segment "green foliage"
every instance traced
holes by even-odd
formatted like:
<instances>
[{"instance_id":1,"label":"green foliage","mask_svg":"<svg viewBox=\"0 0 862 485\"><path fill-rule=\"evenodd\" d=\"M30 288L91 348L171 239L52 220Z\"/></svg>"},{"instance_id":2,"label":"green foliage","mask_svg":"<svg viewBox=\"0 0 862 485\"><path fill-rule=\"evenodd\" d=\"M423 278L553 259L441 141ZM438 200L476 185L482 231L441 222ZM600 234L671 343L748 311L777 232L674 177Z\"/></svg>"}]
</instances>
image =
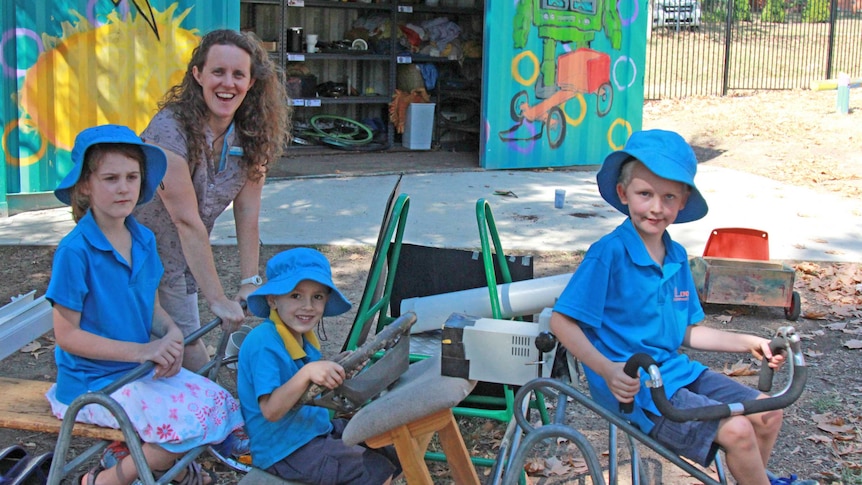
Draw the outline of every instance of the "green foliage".
<instances>
[{"instance_id":1,"label":"green foliage","mask_svg":"<svg viewBox=\"0 0 862 485\"><path fill-rule=\"evenodd\" d=\"M816 412L820 414L840 410L842 405L839 393L823 393L812 399L811 403Z\"/></svg>"},{"instance_id":2,"label":"green foliage","mask_svg":"<svg viewBox=\"0 0 862 485\"><path fill-rule=\"evenodd\" d=\"M761 20L765 22L786 23L786 12L784 0L767 0L766 4L761 14Z\"/></svg>"},{"instance_id":3,"label":"green foliage","mask_svg":"<svg viewBox=\"0 0 862 485\"><path fill-rule=\"evenodd\" d=\"M847 485L857 485L862 484L862 471L856 470L852 470L849 468L842 468L841 473L841 483Z\"/></svg>"},{"instance_id":4,"label":"green foliage","mask_svg":"<svg viewBox=\"0 0 862 485\"><path fill-rule=\"evenodd\" d=\"M827 22L829 20L830 10L830 4L829 0L808 0L802 12L802 19L804 22L819 23Z\"/></svg>"},{"instance_id":5,"label":"green foliage","mask_svg":"<svg viewBox=\"0 0 862 485\"><path fill-rule=\"evenodd\" d=\"M733 0L734 20L741 21L751 21L751 9L750 0Z\"/></svg>"}]
</instances>

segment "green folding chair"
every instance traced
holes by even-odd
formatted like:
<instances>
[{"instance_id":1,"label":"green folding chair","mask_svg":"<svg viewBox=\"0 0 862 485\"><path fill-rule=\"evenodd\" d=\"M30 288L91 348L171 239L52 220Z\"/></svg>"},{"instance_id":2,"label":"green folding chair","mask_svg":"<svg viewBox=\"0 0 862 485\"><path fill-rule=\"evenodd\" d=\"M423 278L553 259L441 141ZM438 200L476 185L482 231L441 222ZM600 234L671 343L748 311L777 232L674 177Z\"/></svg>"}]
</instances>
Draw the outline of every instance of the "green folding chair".
<instances>
[{"instance_id":1,"label":"green folding chair","mask_svg":"<svg viewBox=\"0 0 862 485\"><path fill-rule=\"evenodd\" d=\"M363 344L367 338L374 321L375 313L377 316L375 334L395 319L389 315L388 310L400 254L403 235L409 210L409 195L401 193L397 198L393 197L400 185L400 178L388 202L366 283L351 330L343 347L343 351L354 350Z\"/></svg>"}]
</instances>

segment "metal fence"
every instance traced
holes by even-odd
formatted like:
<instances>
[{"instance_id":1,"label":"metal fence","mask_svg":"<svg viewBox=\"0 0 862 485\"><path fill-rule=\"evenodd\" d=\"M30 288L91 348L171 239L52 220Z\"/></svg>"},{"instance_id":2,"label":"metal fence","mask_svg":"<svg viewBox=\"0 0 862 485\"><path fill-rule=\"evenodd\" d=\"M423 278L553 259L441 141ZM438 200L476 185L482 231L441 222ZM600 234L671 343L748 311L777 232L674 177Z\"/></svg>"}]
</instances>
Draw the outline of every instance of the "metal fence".
<instances>
[{"instance_id":1,"label":"metal fence","mask_svg":"<svg viewBox=\"0 0 862 485\"><path fill-rule=\"evenodd\" d=\"M812 81L835 78L841 71L853 77L862 76L862 0L650 0L652 23L647 42L647 63L645 75L645 99L678 98L695 95L725 95L734 90L755 90L807 88Z\"/></svg>"}]
</instances>

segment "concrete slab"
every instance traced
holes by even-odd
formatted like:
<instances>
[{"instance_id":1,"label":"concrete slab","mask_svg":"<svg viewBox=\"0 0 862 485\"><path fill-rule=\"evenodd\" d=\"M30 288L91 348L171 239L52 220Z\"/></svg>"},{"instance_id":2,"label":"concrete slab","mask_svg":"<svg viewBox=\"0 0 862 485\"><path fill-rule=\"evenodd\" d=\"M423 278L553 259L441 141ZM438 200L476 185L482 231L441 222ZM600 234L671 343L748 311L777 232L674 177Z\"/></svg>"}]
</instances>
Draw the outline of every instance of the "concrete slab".
<instances>
[{"instance_id":1,"label":"concrete slab","mask_svg":"<svg viewBox=\"0 0 862 485\"><path fill-rule=\"evenodd\" d=\"M404 242L431 246L472 249L480 246L475 211L476 200L485 197L490 203L504 250L522 252L553 250L583 250L622 221L623 217L600 198L595 182L595 170L546 170L538 171L476 171L405 174L400 189L411 197ZM700 255L712 229L719 227L751 227L769 232L771 259L793 260L862 262L862 202L784 184L770 179L718 167L701 164L696 183L709 204L711 212L701 221L671 226L671 235L686 247L690 255ZM302 178L269 181L264 189L260 236L264 244L309 245L313 244L374 245L386 201L398 175L358 177ZM0 220L0 244L55 245L73 226L68 208L19 214ZM218 219L212 235L213 244L236 244L232 213L230 209ZM567 190L565 208L554 209L554 190L560 188ZM510 190L515 196L497 195Z\"/></svg>"}]
</instances>

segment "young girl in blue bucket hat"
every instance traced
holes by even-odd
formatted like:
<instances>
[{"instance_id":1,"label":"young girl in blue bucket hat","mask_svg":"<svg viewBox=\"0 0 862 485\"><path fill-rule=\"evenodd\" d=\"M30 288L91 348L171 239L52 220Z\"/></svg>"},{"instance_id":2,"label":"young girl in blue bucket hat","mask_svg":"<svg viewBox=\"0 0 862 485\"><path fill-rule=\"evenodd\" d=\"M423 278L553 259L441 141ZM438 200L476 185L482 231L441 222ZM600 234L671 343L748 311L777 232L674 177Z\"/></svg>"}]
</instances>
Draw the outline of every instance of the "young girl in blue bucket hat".
<instances>
[{"instance_id":1,"label":"young girl in blue bucket hat","mask_svg":"<svg viewBox=\"0 0 862 485\"><path fill-rule=\"evenodd\" d=\"M151 361L156 365L151 373L120 388L111 395L124 409L142 441L148 464L157 476L188 451L203 444L219 443L243 424L238 404L227 391L206 378L182 369L183 334L158 303L157 289L163 270L152 233L130 216L134 208L151 200L166 171L166 157L161 148L144 143L127 126L105 125L86 129L77 136L72 152L73 167L54 192L59 201L70 205L77 226L58 244L46 297L52 303L58 378L47 394L54 415L61 420L72 401L83 393L100 390L144 362ZM96 466L81 478L81 484L130 484L139 474L130 456L111 467ZM76 421L119 429L118 421L105 407L90 403L77 414ZM193 461L175 482L187 485L207 485L215 480Z\"/></svg>"},{"instance_id":2,"label":"young girl in blue bucket hat","mask_svg":"<svg viewBox=\"0 0 862 485\"><path fill-rule=\"evenodd\" d=\"M670 224L694 221L706 216L709 207L694 182L698 162L691 147L678 133L660 130L634 132L623 149L608 155L596 177L600 194L610 204L628 217L613 231L592 245L555 306L549 326L562 344L584 364L592 397L606 408L619 411L619 403L633 403L633 412L622 415L672 451L706 466L712 462L719 447L725 451L729 470L739 484L771 484L765 467L781 428L782 410L709 421L676 422L663 418L653 402L648 389L638 378L629 377L623 370L627 359L639 351L648 354L660 365L663 382L671 404L680 409L713 404L739 402L767 397L760 392L710 369L679 351L682 346L705 351L750 352L756 359L769 358L769 367L778 368L785 357L770 353L768 338L727 332L700 325L705 315L699 302L684 247L672 240L666 229ZM789 484L793 479L776 479Z\"/></svg>"},{"instance_id":3,"label":"young girl in blue bucket hat","mask_svg":"<svg viewBox=\"0 0 862 485\"><path fill-rule=\"evenodd\" d=\"M393 447L377 449L346 445L341 438L347 419L330 420L329 411L325 408L306 405L293 409L312 382L333 390L345 380L345 371L338 363L322 359L319 343L314 330L323 317L342 314L350 309L351 304L333 283L329 262L323 254L311 248L295 248L278 254L268 261L266 270L267 282L248 297L248 308L253 314L266 319L246 336L239 351L237 388L250 441L251 454L254 465L282 478L311 484L354 485L373 485L388 484L401 471Z\"/></svg>"}]
</instances>

